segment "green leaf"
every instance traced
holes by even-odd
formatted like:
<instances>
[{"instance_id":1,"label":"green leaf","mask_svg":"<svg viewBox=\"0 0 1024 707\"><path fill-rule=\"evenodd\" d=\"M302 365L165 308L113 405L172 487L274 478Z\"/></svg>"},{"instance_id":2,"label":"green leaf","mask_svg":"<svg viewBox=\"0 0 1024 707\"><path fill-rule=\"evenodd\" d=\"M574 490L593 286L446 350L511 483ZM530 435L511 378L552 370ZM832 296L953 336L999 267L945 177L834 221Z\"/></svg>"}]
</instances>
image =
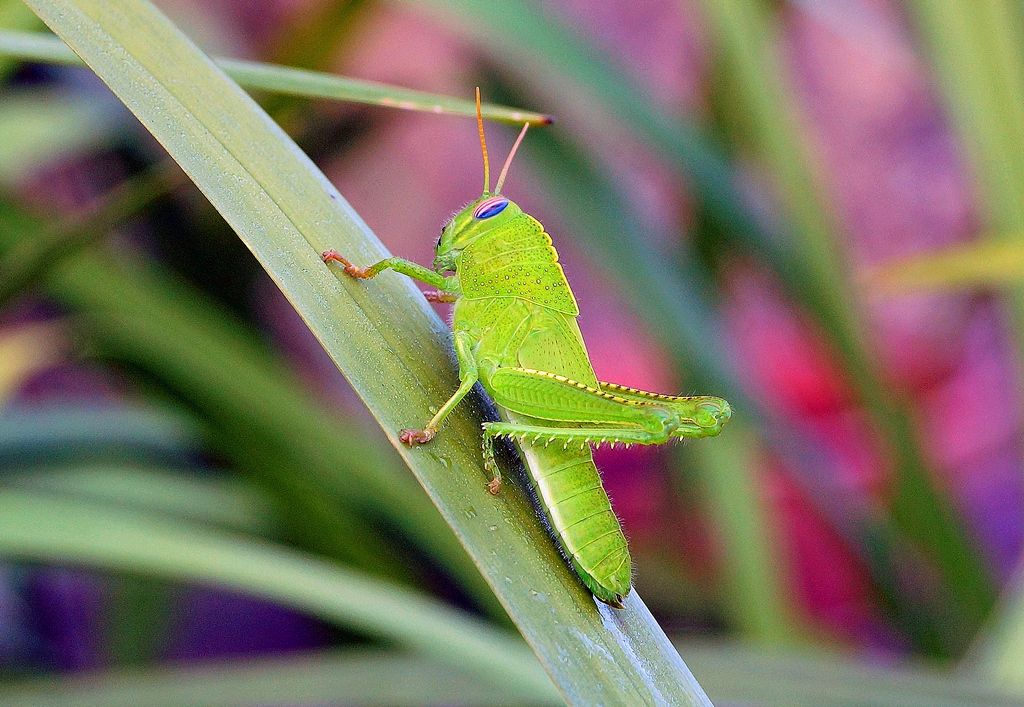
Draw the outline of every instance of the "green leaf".
<instances>
[{"instance_id":1,"label":"green leaf","mask_svg":"<svg viewBox=\"0 0 1024 707\"><path fill-rule=\"evenodd\" d=\"M152 408L133 407L117 408L77 408L69 405L52 408L12 409L0 413L0 466L23 466L72 458L77 460L118 456L135 459L181 457L198 445L199 431L191 419Z\"/></svg>"},{"instance_id":2,"label":"green leaf","mask_svg":"<svg viewBox=\"0 0 1024 707\"><path fill-rule=\"evenodd\" d=\"M37 16L20 0L0 0L0 28L16 30L34 30L41 24ZM19 65L16 60L0 55L0 83Z\"/></svg>"},{"instance_id":3,"label":"green leaf","mask_svg":"<svg viewBox=\"0 0 1024 707\"><path fill-rule=\"evenodd\" d=\"M83 466L35 469L30 472L8 472L3 479L6 487L40 492L115 506L120 508L196 521L229 529L262 535L271 528L273 515L268 499L248 486L234 479L199 476L197 472L177 471L137 466L117 466L110 464L92 464Z\"/></svg>"},{"instance_id":4,"label":"green leaf","mask_svg":"<svg viewBox=\"0 0 1024 707\"><path fill-rule=\"evenodd\" d=\"M0 490L0 555L13 559L80 564L183 581L209 583L265 597L377 638L411 648L449 664L471 670L480 680L517 695L533 699L549 699L553 689L524 645L513 636L419 594L291 550L243 537L211 531L179 519L171 520L28 492Z\"/></svg>"},{"instance_id":5,"label":"green leaf","mask_svg":"<svg viewBox=\"0 0 1024 707\"><path fill-rule=\"evenodd\" d=\"M327 180L265 114L147 2L83 0L30 0L29 4L89 64L164 145L256 255L351 382L394 443L396 430L429 418L431 406L445 400L458 383L452 367L439 364L450 360L448 330L409 282L383 277L367 284L342 280L321 263L319 252L334 247L359 262L372 262L388 254ZM634 592L622 612L598 606L567 568L525 497L511 489L496 500L486 492L479 450L479 417L463 408L430 447L399 450L456 533L567 700L577 704L660 700L678 704L707 704L706 697Z\"/></svg>"},{"instance_id":6,"label":"green leaf","mask_svg":"<svg viewBox=\"0 0 1024 707\"><path fill-rule=\"evenodd\" d=\"M794 707L946 707L968 705L979 707L1009 707L1020 704L1020 698L986 681L968 678L962 675L914 666L895 668L873 665L826 651L794 650L779 651L737 645L679 641L679 645L701 676L716 704L784 705Z\"/></svg>"},{"instance_id":7,"label":"green leaf","mask_svg":"<svg viewBox=\"0 0 1024 707\"><path fill-rule=\"evenodd\" d=\"M307 98L318 98L438 114L471 117L476 116L474 101L424 92L326 73L250 61L222 58L214 60L220 68L246 89ZM58 38L44 34L0 30L0 55L23 60L68 65L83 65L82 60ZM514 124L546 125L552 122L552 117L538 113L484 102L481 107L484 119Z\"/></svg>"},{"instance_id":8,"label":"green leaf","mask_svg":"<svg viewBox=\"0 0 1024 707\"><path fill-rule=\"evenodd\" d=\"M984 287L1019 285L1024 281L1024 242L1003 240L986 239L950 247L937 251L889 263L870 273L865 279L864 286L869 294L890 295L921 291L955 291Z\"/></svg>"},{"instance_id":9,"label":"green leaf","mask_svg":"<svg viewBox=\"0 0 1024 707\"><path fill-rule=\"evenodd\" d=\"M0 702L7 707L62 707L73 703L77 707L134 707L141 704L151 707L189 705L246 706L256 704L335 704L409 706L432 705L506 705L513 701L513 694L496 688L469 670L440 663L418 655L362 649L308 654L284 658L216 663L199 667L114 672L51 680L35 680L0 688ZM537 705L550 702L535 698Z\"/></svg>"},{"instance_id":10,"label":"green leaf","mask_svg":"<svg viewBox=\"0 0 1024 707\"><path fill-rule=\"evenodd\" d=\"M1024 698L1024 590L1018 573L1017 580L1010 587L1005 600L991 620L970 654L965 667L981 679L990 680Z\"/></svg>"},{"instance_id":11,"label":"green leaf","mask_svg":"<svg viewBox=\"0 0 1024 707\"><path fill-rule=\"evenodd\" d=\"M512 700L476 678L472 674L416 655L362 649L358 650L312 652L284 658L213 663L207 666L107 672L68 678L23 681L0 689L0 703L9 707L90 706L211 704L222 705L247 705L255 703L420 705L425 704L478 705L507 704ZM885 668L838 655L794 651L774 651L737 645L683 641L679 644L705 679L717 704L782 705L789 707L923 707L1011 707L1019 704L1019 699L979 681L922 667Z\"/></svg>"},{"instance_id":12,"label":"green leaf","mask_svg":"<svg viewBox=\"0 0 1024 707\"><path fill-rule=\"evenodd\" d=\"M28 169L93 146L110 138L115 124L101 107L85 102L82 98L35 90L6 91L0 101L0 184L10 184Z\"/></svg>"}]
</instances>

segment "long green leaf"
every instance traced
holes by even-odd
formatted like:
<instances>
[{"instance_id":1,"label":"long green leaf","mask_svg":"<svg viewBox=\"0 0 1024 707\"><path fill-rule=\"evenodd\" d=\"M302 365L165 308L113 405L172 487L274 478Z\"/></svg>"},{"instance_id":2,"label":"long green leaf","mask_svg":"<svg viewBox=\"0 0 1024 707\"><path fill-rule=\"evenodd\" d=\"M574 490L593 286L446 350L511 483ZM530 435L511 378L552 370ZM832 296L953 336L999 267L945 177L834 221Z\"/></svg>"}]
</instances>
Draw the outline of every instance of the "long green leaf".
<instances>
[{"instance_id":1,"label":"long green leaf","mask_svg":"<svg viewBox=\"0 0 1024 707\"><path fill-rule=\"evenodd\" d=\"M156 519L143 514L22 491L0 491L0 554L9 558L81 564L184 581L204 582L252 593L309 612L324 619L421 652L448 663L473 670L480 680L532 699L551 697L553 690L527 649L512 635L412 591L403 589L300 553L242 537L215 532L180 520Z\"/></svg>"},{"instance_id":2,"label":"long green leaf","mask_svg":"<svg viewBox=\"0 0 1024 707\"><path fill-rule=\"evenodd\" d=\"M1024 281L1024 241L990 238L946 248L886 264L865 277L864 287L869 294L889 295L921 291L958 291L976 288L1018 286Z\"/></svg>"},{"instance_id":3,"label":"long green leaf","mask_svg":"<svg viewBox=\"0 0 1024 707\"><path fill-rule=\"evenodd\" d=\"M319 252L334 246L359 262L371 262L388 254L333 187L241 90L224 77L193 45L146 2L82 0L30 0L29 4L86 61L166 147L257 256L394 440L394 431L429 418L429 407L445 399L457 385L453 369L438 364L449 360L448 331L411 284L392 277L364 284L341 280L320 262ZM666 701L679 704L707 704L705 695L634 592L621 612L596 606L563 562L526 499L512 490L496 500L485 491L479 453L479 417L463 409L430 448L399 450L458 536L566 698L573 703Z\"/></svg>"},{"instance_id":4,"label":"long green leaf","mask_svg":"<svg viewBox=\"0 0 1024 707\"><path fill-rule=\"evenodd\" d=\"M82 459L117 456L134 459L183 457L198 444L199 431L190 419L154 409L137 407L82 409L64 406L55 408L10 409L0 413L0 467L47 463L69 458Z\"/></svg>"},{"instance_id":5,"label":"long green leaf","mask_svg":"<svg viewBox=\"0 0 1024 707\"><path fill-rule=\"evenodd\" d=\"M7 707L61 707L72 704L76 707L152 707L189 705L244 706L259 704L315 705L326 704L379 705L418 707L424 705L509 705L514 695L494 687L469 670L442 664L417 655L363 649L317 653L284 658L229 662L196 667L114 672L67 678L31 680L0 689L0 702Z\"/></svg>"},{"instance_id":6,"label":"long green leaf","mask_svg":"<svg viewBox=\"0 0 1024 707\"><path fill-rule=\"evenodd\" d=\"M175 471L138 466L106 464L91 464L71 467L64 466L9 473L4 478L5 486L79 499L126 509L201 522L261 536L271 529L273 516L268 498L235 479L208 478L195 472Z\"/></svg>"},{"instance_id":7,"label":"long green leaf","mask_svg":"<svg viewBox=\"0 0 1024 707\"><path fill-rule=\"evenodd\" d=\"M102 107L85 102L81 96L59 95L49 91L24 89L6 91L0 101L0 183L10 184L28 169L94 146L107 140L113 135L113 123Z\"/></svg>"},{"instance_id":8,"label":"long green leaf","mask_svg":"<svg viewBox=\"0 0 1024 707\"><path fill-rule=\"evenodd\" d=\"M982 679L990 680L1013 691L1024 700L1024 588L1018 574L1017 581L1012 585L1004 602L973 648L965 667Z\"/></svg>"},{"instance_id":9,"label":"long green leaf","mask_svg":"<svg viewBox=\"0 0 1024 707\"><path fill-rule=\"evenodd\" d=\"M236 59L220 58L215 61L220 68L242 86L248 89L306 98L319 98L438 114L475 117L475 105L472 101L320 72ZM0 56L29 61L82 66L82 60L58 38L45 34L0 30ZM552 117L535 112L486 103L480 108L485 119L504 123L542 125L552 123Z\"/></svg>"},{"instance_id":10,"label":"long green leaf","mask_svg":"<svg viewBox=\"0 0 1024 707\"><path fill-rule=\"evenodd\" d=\"M257 703L320 704L331 703L405 705L478 705L507 704L512 700L466 672L413 655L375 650L321 651L283 658L215 663L208 666L107 672L68 678L32 679L0 689L0 703L10 707L43 707L73 704L77 707L116 707L122 705L247 705ZM961 676L918 667L894 668L871 665L843 657L804 651L777 652L734 645L684 641L679 644L705 678L710 694L718 704L783 705L790 707L953 707L1012 707L1020 704L1018 697Z\"/></svg>"},{"instance_id":11,"label":"long green leaf","mask_svg":"<svg viewBox=\"0 0 1024 707\"><path fill-rule=\"evenodd\" d=\"M793 707L956 707L967 705L978 707L1009 707L1020 704L1020 697L985 681L917 666L897 668L874 665L821 651L799 650L775 651L736 645L680 641L679 645L700 672L710 695L719 704L775 705Z\"/></svg>"}]
</instances>

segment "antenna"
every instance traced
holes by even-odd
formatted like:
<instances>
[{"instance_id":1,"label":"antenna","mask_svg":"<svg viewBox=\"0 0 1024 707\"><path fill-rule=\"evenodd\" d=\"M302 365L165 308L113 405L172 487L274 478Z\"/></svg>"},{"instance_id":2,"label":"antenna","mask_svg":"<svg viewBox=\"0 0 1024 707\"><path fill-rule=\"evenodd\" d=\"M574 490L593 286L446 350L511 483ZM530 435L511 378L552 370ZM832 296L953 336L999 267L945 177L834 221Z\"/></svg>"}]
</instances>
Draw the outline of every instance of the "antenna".
<instances>
[{"instance_id":1,"label":"antenna","mask_svg":"<svg viewBox=\"0 0 1024 707\"><path fill-rule=\"evenodd\" d=\"M499 194L503 186L508 173L509 168L514 157L519 147L522 142L529 127L529 122L524 124L515 142L508 155L500 173L495 189L495 194Z\"/></svg>"},{"instance_id":2,"label":"antenna","mask_svg":"<svg viewBox=\"0 0 1024 707\"><path fill-rule=\"evenodd\" d=\"M480 88L476 87L475 99L477 122L483 160L484 172L484 193L490 193L489 163L488 154L484 130L484 125L482 116Z\"/></svg>"}]
</instances>

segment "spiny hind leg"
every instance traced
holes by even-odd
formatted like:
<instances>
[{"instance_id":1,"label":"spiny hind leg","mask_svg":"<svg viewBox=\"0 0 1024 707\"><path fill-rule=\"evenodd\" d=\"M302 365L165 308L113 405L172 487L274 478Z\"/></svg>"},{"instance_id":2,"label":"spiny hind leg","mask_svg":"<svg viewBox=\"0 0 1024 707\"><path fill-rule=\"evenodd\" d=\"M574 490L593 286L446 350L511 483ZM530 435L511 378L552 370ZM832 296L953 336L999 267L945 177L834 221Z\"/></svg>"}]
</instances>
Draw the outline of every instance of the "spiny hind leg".
<instances>
[{"instance_id":1,"label":"spiny hind leg","mask_svg":"<svg viewBox=\"0 0 1024 707\"><path fill-rule=\"evenodd\" d=\"M682 418L671 401L628 398L551 372L515 367L506 367L484 373L484 383L498 405L508 410L542 421L549 421L556 439L567 441L585 440L651 444L660 444L680 434L680 429L686 425L700 429L699 425L688 418ZM703 429L703 436L716 433ZM692 414L692 410L685 409L686 414ZM591 434L596 428L600 433Z\"/></svg>"},{"instance_id":2,"label":"spiny hind leg","mask_svg":"<svg viewBox=\"0 0 1024 707\"><path fill-rule=\"evenodd\" d=\"M540 425L505 422L490 422L484 424L484 432L485 444L492 444L491 439L499 437L505 437L525 443L547 446L553 443L561 442L563 447L608 444L625 444L658 445L669 441L671 428L667 426L659 431L637 427L588 426L584 425L573 427L553 427Z\"/></svg>"}]
</instances>

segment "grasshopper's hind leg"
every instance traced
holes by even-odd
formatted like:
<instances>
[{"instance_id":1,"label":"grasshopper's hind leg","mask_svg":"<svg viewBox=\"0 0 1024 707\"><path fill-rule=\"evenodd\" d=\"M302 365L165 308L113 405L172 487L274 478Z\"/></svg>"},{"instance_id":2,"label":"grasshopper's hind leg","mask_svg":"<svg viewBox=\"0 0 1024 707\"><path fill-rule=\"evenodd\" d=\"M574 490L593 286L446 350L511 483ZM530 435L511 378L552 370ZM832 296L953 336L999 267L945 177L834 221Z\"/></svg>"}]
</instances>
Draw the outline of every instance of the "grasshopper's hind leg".
<instances>
[{"instance_id":1,"label":"grasshopper's hind leg","mask_svg":"<svg viewBox=\"0 0 1024 707\"><path fill-rule=\"evenodd\" d=\"M707 430L721 427L731 418L732 412L730 404L721 398L713 396L692 396L684 397L653 393L604 381L598 383L600 392L644 406L659 406L670 410L677 414L681 422L680 427L673 433L673 437L707 436Z\"/></svg>"},{"instance_id":2,"label":"grasshopper's hind leg","mask_svg":"<svg viewBox=\"0 0 1024 707\"><path fill-rule=\"evenodd\" d=\"M533 418L537 423L528 429L495 428L501 434L536 437L553 441L589 443L616 442L646 444L660 444L675 438L715 436L732 415L727 401L710 396L687 398L659 395L608 384L589 385L551 372L506 366L484 376L484 383L498 404L508 410ZM544 421L555 423L548 427Z\"/></svg>"},{"instance_id":3,"label":"grasshopper's hind leg","mask_svg":"<svg viewBox=\"0 0 1024 707\"><path fill-rule=\"evenodd\" d=\"M541 446L548 446L553 443L561 442L563 447L575 446L580 447L610 443L653 445L664 444L670 440L672 425L667 424L658 429L646 429L642 427L619 427L609 426L599 427L584 425L576 427L559 427L503 422L490 422L484 424L484 438L506 437Z\"/></svg>"}]
</instances>

